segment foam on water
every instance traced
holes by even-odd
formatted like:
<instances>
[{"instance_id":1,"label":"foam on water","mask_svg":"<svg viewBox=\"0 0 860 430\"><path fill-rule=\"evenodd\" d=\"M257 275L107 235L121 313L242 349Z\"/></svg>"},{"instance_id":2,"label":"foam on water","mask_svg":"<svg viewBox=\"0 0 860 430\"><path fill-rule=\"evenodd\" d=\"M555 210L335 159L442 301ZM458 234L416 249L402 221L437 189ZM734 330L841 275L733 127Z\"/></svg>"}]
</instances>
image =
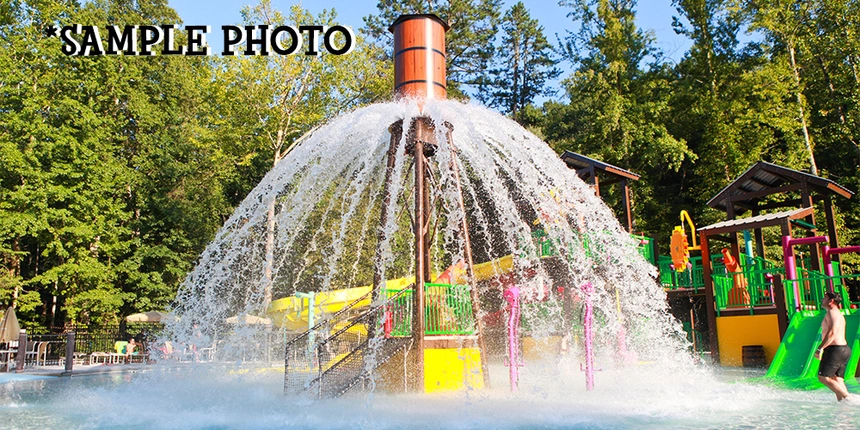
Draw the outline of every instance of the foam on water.
<instances>
[{"instance_id":1,"label":"foam on water","mask_svg":"<svg viewBox=\"0 0 860 430\"><path fill-rule=\"evenodd\" d=\"M546 372L558 363L540 363L524 368L523 389L514 395L507 391L503 377L493 381L496 389L440 395L375 394L369 397L322 400L282 396L280 381L270 373L240 373L222 367L173 369L156 368L144 373L102 375L0 384L0 413L5 427L20 429L53 428L126 428L187 429L237 428L344 429L462 429L675 428L756 428L773 429L855 428L860 416L860 407L837 404L829 391L788 391L741 382L732 382L729 376L714 377L710 370L701 369L682 375L654 366L634 366L627 370L615 369L598 372L596 390L586 393L581 372L562 369Z\"/></svg>"}]
</instances>

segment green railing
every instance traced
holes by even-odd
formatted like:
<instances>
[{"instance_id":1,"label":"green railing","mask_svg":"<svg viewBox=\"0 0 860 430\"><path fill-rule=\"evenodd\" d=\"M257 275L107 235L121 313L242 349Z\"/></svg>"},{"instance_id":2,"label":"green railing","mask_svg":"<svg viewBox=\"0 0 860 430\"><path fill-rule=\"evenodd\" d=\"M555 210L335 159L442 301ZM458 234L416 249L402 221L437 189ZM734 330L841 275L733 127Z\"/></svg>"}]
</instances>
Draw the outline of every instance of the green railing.
<instances>
[{"instance_id":1,"label":"green railing","mask_svg":"<svg viewBox=\"0 0 860 430\"><path fill-rule=\"evenodd\" d=\"M639 252L646 260L652 264L657 265L657 259L655 245L655 240L649 237L633 234L630 236L639 242L637 248Z\"/></svg>"},{"instance_id":2,"label":"green railing","mask_svg":"<svg viewBox=\"0 0 860 430\"><path fill-rule=\"evenodd\" d=\"M704 283L703 268L701 262L701 256L696 256L689 259L690 264L687 269L682 272L678 272L672 268L673 263L671 257L667 256L660 256L657 263L659 271L659 280L664 289L674 290L681 289L693 289L695 293L704 288ZM723 271L725 266L721 262L721 256L711 256L712 266L715 271Z\"/></svg>"},{"instance_id":3,"label":"green railing","mask_svg":"<svg viewBox=\"0 0 860 430\"><path fill-rule=\"evenodd\" d=\"M425 335L463 335L475 333L475 321L472 311L472 305L468 285L458 285L425 283ZM401 295L395 300L388 304L392 327L391 336L410 336L412 324L412 291L410 290ZM393 297L400 290L386 290L386 297Z\"/></svg>"},{"instance_id":4,"label":"green railing","mask_svg":"<svg viewBox=\"0 0 860 430\"><path fill-rule=\"evenodd\" d=\"M829 290L828 280L832 281L834 292L838 294L842 297L843 309L847 309L853 306L860 306L860 302L850 300L845 280L850 279L856 279L860 278L860 274L840 275L830 277L815 271L803 269L798 269L798 279L795 281L784 280L784 286L786 293L786 308L790 319L799 310L795 308L794 291L794 285L796 282L800 295L800 311L809 310L819 310L824 293Z\"/></svg>"},{"instance_id":5,"label":"green railing","mask_svg":"<svg viewBox=\"0 0 860 430\"><path fill-rule=\"evenodd\" d=\"M713 274L715 298L718 317L720 310L748 308L752 315L754 307L774 306L773 280L774 275L783 273L782 268L773 268L758 270L749 269L738 272L726 272Z\"/></svg>"},{"instance_id":6,"label":"green railing","mask_svg":"<svg viewBox=\"0 0 860 430\"><path fill-rule=\"evenodd\" d=\"M591 237L598 233L586 233L578 235L575 240L580 243L571 244L571 248L577 247L582 247L589 258L594 258L595 255L605 255L605 243L599 240L595 240ZM535 242L539 251L541 257L550 257L558 255L558 251L555 244L549 237L544 230L536 230L532 232L532 238ZM645 259L653 264L656 264L656 255L654 239L644 236L632 234L630 236L637 241L637 250ZM602 232L605 234L612 234L608 232Z\"/></svg>"},{"instance_id":7,"label":"green railing","mask_svg":"<svg viewBox=\"0 0 860 430\"><path fill-rule=\"evenodd\" d=\"M724 267L715 270L712 276L718 316L721 310L748 308L751 315L756 307L774 306L774 298L772 281L775 274L783 275L783 285L785 293L786 307L789 317L796 313L795 302L795 282L800 295L799 303L801 310L818 310L824 293L828 288L828 280L833 282L834 291L842 296L846 308L860 303L850 301L848 291L845 285L845 279L857 279L860 275L838 275L830 278L819 272L801 267L796 268L796 281L789 281L785 275L785 269L759 257L751 258L742 256L742 272L727 273ZM745 288L732 291L735 287L736 280L745 284ZM838 265L834 262L834 273L838 273Z\"/></svg>"},{"instance_id":8,"label":"green railing","mask_svg":"<svg viewBox=\"0 0 860 430\"><path fill-rule=\"evenodd\" d=\"M554 245L552 241L549 237L544 230L537 230L532 232L532 237L536 244L539 250L540 257L548 257L552 256L557 255Z\"/></svg>"}]
</instances>

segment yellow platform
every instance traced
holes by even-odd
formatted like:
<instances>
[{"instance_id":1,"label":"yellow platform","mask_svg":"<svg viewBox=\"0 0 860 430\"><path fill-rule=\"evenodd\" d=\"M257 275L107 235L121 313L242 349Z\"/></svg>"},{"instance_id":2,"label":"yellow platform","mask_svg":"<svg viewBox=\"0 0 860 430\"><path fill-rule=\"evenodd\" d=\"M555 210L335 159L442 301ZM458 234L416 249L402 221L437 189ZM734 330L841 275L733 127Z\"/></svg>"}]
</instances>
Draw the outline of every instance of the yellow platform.
<instances>
[{"instance_id":1,"label":"yellow platform","mask_svg":"<svg viewBox=\"0 0 860 430\"><path fill-rule=\"evenodd\" d=\"M742 346L759 345L763 346L768 365L772 361L780 344L778 320L776 315L747 315L743 316L724 316L716 318L716 323L720 361L720 365L739 367L743 365Z\"/></svg>"}]
</instances>

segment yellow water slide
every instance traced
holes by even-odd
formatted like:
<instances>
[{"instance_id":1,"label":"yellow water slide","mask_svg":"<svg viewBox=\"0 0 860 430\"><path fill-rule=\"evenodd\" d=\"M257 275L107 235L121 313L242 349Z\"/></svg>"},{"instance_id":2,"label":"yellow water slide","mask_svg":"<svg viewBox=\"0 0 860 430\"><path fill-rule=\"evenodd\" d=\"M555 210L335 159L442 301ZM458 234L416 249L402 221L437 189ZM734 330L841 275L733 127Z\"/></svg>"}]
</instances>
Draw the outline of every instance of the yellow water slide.
<instances>
[{"instance_id":1,"label":"yellow water slide","mask_svg":"<svg viewBox=\"0 0 860 430\"><path fill-rule=\"evenodd\" d=\"M290 331L302 332L308 329L308 319L310 307L310 299L292 296L276 300L272 302L267 312L273 323ZM360 309L370 305L370 293L372 286L358 287L321 292L314 295L314 319L318 319L324 315L329 315L337 312L357 300L362 299L355 308ZM473 266L476 280L481 281L509 273L513 267L513 257L510 255ZM387 290L400 290L413 284L415 277L411 276L388 281L385 286ZM433 279L439 281L446 273L456 272L454 265L439 276L434 275ZM455 278L459 278L458 274L454 273Z\"/></svg>"}]
</instances>

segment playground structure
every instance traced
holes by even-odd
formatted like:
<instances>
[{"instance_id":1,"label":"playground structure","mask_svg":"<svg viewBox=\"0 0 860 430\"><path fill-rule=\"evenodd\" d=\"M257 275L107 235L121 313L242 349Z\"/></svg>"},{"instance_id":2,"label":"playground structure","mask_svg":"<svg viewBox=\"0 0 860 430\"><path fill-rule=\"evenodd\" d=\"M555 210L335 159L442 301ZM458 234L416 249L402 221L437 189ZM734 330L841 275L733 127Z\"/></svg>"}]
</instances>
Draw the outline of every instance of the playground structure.
<instances>
[{"instance_id":1,"label":"playground structure","mask_svg":"<svg viewBox=\"0 0 860 430\"><path fill-rule=\"evenodd\" d=\"M702 256L690 258L687 276L674 272L666 257L660 257L660 277L669 297L683 295L697 302L707 313L707 324L696 330L694 322L685 326L694 338L706 338L713 362L728 366L769 366L768 376L788 385L800 387L821 387L816 378L818 361L813 359L821 324L820 302L825 291L837 292L843 299L843 311L848 321L848 341L854 351L845 380L853 384L860 349L857 344L858 297L850 295L849 284L856 283L860 275L842 273L839 255L859 251L860 247L838 247L832 202L833 196L850 198L854 193L827 179L764 162L758 162L710 201L709 206L726 211L728 220L698 229ZM766 258L763 228L780 228L782 256L778 262ZM826 234L817 236L813 199L817 196L824 201ZM800 199L779 204L765 203L766 196L793 192L800 194ZM715 239L728 244L718 254L711 251ZM740 248L738 233L744 233L745 250ZM734 218L747 211L753 212L750 218ZM762 214L763 210L786 209L782 212ZM804 259L796 257L798 249L806 250ZM798 229L801 237L793 236ZM690 320L695 321L692 310Z\"/></svg>"},{"instance_id":2,"label":"playground structure","mask_svg":"<svg viewBox=\"0 0 860 430\"><path fill-rule=\"evenodd\" d=\"M515 198L510 206L526 228L517 231L516 250L502 257L487 255L493 241L483 237L481 264L475 264L469 222L467 202L482 211L496 211L500 208L474 191L464 192L463 184L474 180L450 153L456 153L453 124L419 114L409 121L399 120L390 125L379 224L372 285L295 294L271 302L266 313L291 338L285 346L285 392L311 392L319 396L338 396L366 384L372 376L376 389L425 393L488 387L486 336L493 332L494 346L507 342L512 388L516 389L517 369L537 347L527 341L535 330L551 345L560 343L566 333L583 332L567 339L584 339L588 390L594 387L595 315L603 305L602 318L610 317L617 325L619 351L627 351L622 287L614 286L611 306L594 299L596 287L586 279L576 279L576 274L615 264L626 258L637 258L642 241L606 227L587 229L588 216L565 218L575 206L568 195L550 187L535 195L545 202L532 208L525 205L524 191L513 188L514 182L506 175L500 184ZM416 98L421 111L429 100L444 99L444 34L448 26L434 15L406 15L391 24L395 48L395 93L397 99ZM392 219L408 219L411 230L411 274L397 279L386 279L385 246ZM457 256L441 274L431 272L439 257L437 227L442 219L459 217L446 231L457 247L443 253ZM508 325L502 321L503 303L493 295L519 286L516 305L508 314ZM572 321L573 300L580 300L587 323ZM520 320L528 323L527 335L511 327ZM408 164L408 176L399 180L396 172ZM563 301L565 313L553 313ZM642 281L624 284L648 287ZM556 345L542 347L555 353ZM639 177L628 173L623 180ZM438 203L448 197L448 205Z\"/></svg>"},{"instance_id":3,"label":"playground structure","mask_svg":"<svg viewBox=\"0 0 860 430\"><path fill-rule=\"evenodd\" d=\"M782 265L763 258L762 228L776 226L789 233L795 228L813 230L812 206L720 223L698 229L699 245L695 241L695 227L688 213L681 212L681 225L674 230L670 257L655 257L653 239L635 235L640 255L659 266L660 279L670 299L682 295L703 302L707 318L698 317L692 307L685 328L696 352L708 349L715 362L729 366L771 364L770 376L793 386L817 386L814 378L817 362L811 358L820 321L815 314L823 292L829 289L843 295L849 324L849 342L858 343L856 315L845 282L858 276L839 274L838 256L848 252L857 252L860 247L832 247L828 244L819 251L823 273L813 270L813 261L804 259L798 266L793 248L835 242L828 236L784 237ZM446 283L426 284L425 321L433 321L424 327L427 335L468 336L476 334L477 312L456 312L457 318L439 310L460 308L451 298L457 283L466 279L466 265L459 264L463 277L449 275L455 265L439 276L433 275L427 279L443 279ZM462 366L462 346L449 342L446 348L428 348L429 354L437 354L432 378L436 388L454 389L481 386L475 379L481 348L467 349L473 367L453 379L443 370L453 365ZM414 329L413 315L415 307L412 290L403 288L413 284L415 277L390 281L385 290L388 297L397 296L398 305L389 304L384 317L386 338L410 335ZM520 331L510 316L519 313L520 306L530 306L528 302L510 307L507 324L508 358L512 391L517 389L519 357L529 355L536 345L527 338L522 341L513 338ZM512 285L510 278L516 256L509 256L472 267L475 282L493 282ZM593 388L594 361L589 331L593 324L586 299L582 330L587 389ZM532 233L541 258L554 258L565 253L540 228ZM369 304L369 287L361 287L349 298L361 296L365 307ZM618 354L626 355L624 325L620 324ZM715 238L730 244L712 256L710 245ZM731 238L740 231L744 233L746 247L743 253ZM460 360L438 359L440 352L452 353L459 350ZM796 173L805 179L805 174L765 163L768 169ZM585 249L589 250L592 233L580 238ZM858 359L856 353L851 362L850 376L855 376ZM466 326L450 323L466 314ZM425 378L425 392L437 390ZM511 303L513 288L507 288L505 298ZM758 254L753 248L751 230L758 243ZM686 221L692 236L689 241L683 226ZM345 304L347 297L328 302ZM444 294L431 293L433 289L446 289ZM691 256L689 251L701 251L702 256ZM851 193L837 186L838 190L850 197ZM403 373L404 368L396 368L392 373ZM584 298L591 296L583 289ZM788 187L776 187L782 192ZM616 297L620 314L620 300Z\"/></svg>"},{"instance_id":4,"label":"playground structure","mask_svg":"<svg viewBox=\"0 0 860 430\"><path fill-rule=\"evenodd\" d=\"M273 170L239 208L204 255L183 297L199 297L172 331L189 333L199 320L205 328L226 314L261 314L264 309L284 335L284 392L336 396L368 386L395 392L434 392L488 387L488 358L507 343L512 389L519 378L517 367L539 348L538 339L550 339L549 356L573 349L583 360L587 390L594 388L595 362L612 350L611 361L626 365L639 351L676 350L664 334L675 328L662 320L664 306L656 299L663 292L651 281L646 261L659 266L660 279L670 296L707 301L708 319L691 315L689 328L695 348L708 343L713 357L729 365L745 316L766 318L749 331L780 339L771 329L788 325L788 309L782 324L778 308L786 301L779 274L762 252L741 254L732 239L723 257L710 258L709 240L725 240L725 235L764 226L747 222L784 221L803 228L812 206L776 217L772 214L699 229L702 256L688 256L697 247L691 218L682 216L691 228L693 248L683 237L684 263L656 258L654 239L629 234L633 228L628 183L639 175L568 152L563 161L591 183L591 189L571 176L546 145L488 115L441 102L444 97L444 22L431 15L412 15L399 18L390 28L395 35L395 86L398 99L417 97L417 103L372 107L323 128L295 153L296 159ZM623 188L627 233L600 202L598 174L614 174ZM509 310L507 331L503 320L504 290L518 287L518 314ZM706 338L695 337L706 319ZM835 290L846 292L841 283L832 279ZM655 298L646 305L634 298ZM804 282L804 271L791 286ZM373 270L358 274L363 265ZM761 232L755 234L761 250Z\"/></svg>"}]
</instances>

